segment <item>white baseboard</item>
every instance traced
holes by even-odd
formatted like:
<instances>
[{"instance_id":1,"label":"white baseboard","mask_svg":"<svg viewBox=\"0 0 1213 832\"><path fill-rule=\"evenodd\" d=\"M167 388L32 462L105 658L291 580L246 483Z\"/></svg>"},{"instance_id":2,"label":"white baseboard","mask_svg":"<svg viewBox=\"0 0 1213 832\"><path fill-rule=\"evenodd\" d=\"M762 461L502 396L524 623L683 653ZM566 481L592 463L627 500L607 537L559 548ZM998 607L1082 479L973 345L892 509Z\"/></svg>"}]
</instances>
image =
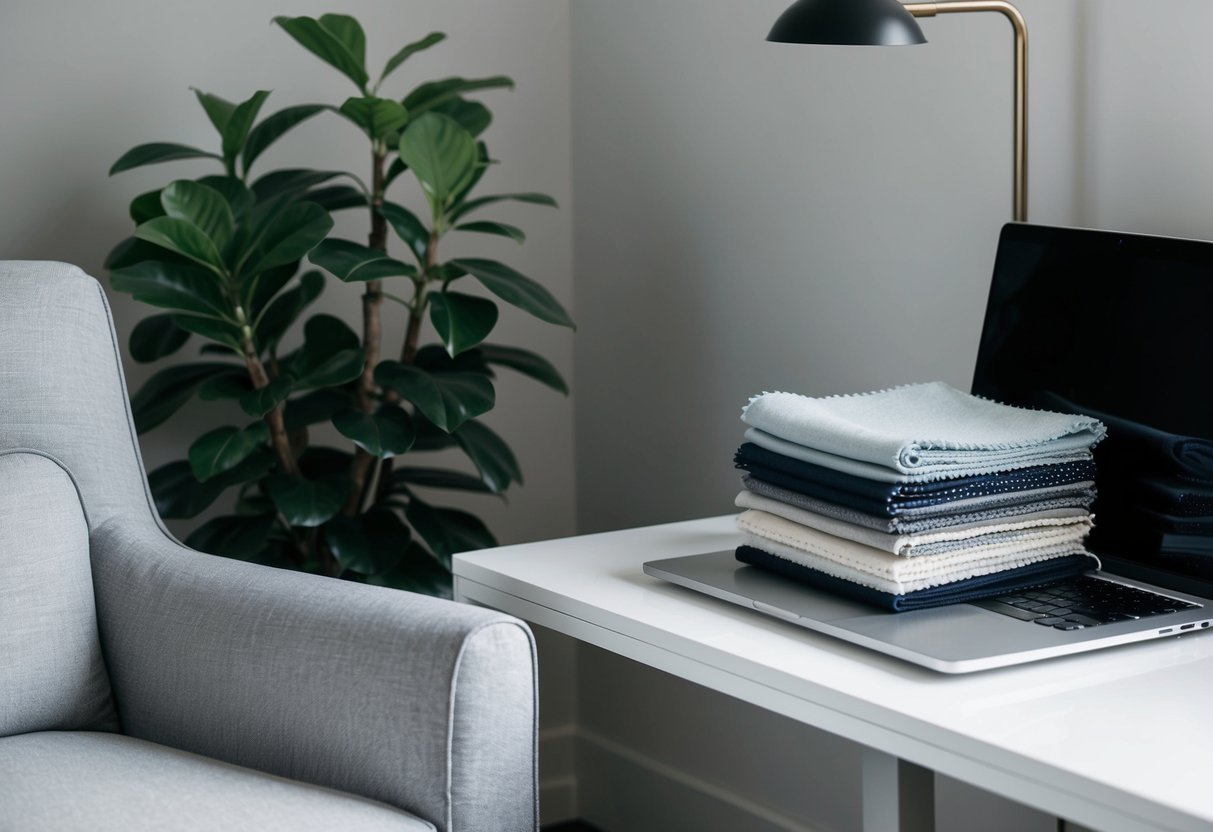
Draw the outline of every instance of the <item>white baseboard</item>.
<instances>
[{"instance_id":1,"label":"white baseboard","mask_svg":"<svg viewBox=\"0 0 1213 832\"><path fill-rule=\"evenodd\" d=\"M582 819L606 832L735 832L821 832L817 828L772 810L726 788L703 780L592 732L574 729L576 756L576 806Z\"/></svg>"}]
</instances>

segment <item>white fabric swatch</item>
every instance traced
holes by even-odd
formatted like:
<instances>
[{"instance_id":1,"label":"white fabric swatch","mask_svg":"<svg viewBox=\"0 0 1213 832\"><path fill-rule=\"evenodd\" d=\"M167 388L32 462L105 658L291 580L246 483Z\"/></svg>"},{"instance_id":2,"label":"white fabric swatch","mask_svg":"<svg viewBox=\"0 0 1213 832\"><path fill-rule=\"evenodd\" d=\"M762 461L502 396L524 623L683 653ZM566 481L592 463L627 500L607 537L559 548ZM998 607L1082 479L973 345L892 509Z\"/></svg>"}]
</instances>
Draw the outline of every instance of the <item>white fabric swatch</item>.
<instances>
[{"instance_id":1,"label":"white fabric swatch","mask_svg":"<svg viewBox=\"0 0 1213 832\"><path fill-rule=\"evenodd\" d=\"M857 542L901 557L921 557L953 552L980 551L990 554L1015 549L1029 549L1060 542L1080 542L1094 525L1090 513L1080 509L1040 512L1033 516L1013 518L1001 521L908 534L889 534L828 517L744 490L736 496L735 503L739 508L760 510L825 533Z\"/></svg>"},{"instance_id":2,"label":"white fabric swatch","mask_svg":"<svg viewBox=\"0 0 1213 832\"><path fill-rule=\"evenodd\" d=\"M1087 553L1080 543L1063 543L990 555L983 553L956 553L916 558L901 557L858 543L829 535L762 511L748 510L738 517L737 523L746 544L830 575L895 595L899 595L983 575L1004 571L1063 556Z\"/></svg>"}]
</instances>

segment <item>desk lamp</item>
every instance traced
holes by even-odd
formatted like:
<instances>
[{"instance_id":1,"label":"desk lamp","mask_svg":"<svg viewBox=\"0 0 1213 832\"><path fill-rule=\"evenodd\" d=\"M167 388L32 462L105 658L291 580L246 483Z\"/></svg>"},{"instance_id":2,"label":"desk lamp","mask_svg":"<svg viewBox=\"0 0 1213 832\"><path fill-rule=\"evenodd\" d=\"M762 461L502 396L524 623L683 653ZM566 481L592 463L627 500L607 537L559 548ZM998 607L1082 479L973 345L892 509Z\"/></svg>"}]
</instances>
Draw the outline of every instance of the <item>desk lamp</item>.
<instances>
[{"instance_id":1,"label":"desk lamp","mask_svg":"<svg viewBox=\"0 0 1213 832\"><path fill-rule=\"evenodd\" d=\"M1024 19L1016 7L1005 0L945 0L941 2L900 3L896 0L798 0L779 17L767 37L767 41L784 43L886 46L924 44L926 39L914 18L964 12L999 12L1007 17L1014 30L1014 65L1013 220L1027 220L1027 33Z\"/></svg>"}]
</instances>

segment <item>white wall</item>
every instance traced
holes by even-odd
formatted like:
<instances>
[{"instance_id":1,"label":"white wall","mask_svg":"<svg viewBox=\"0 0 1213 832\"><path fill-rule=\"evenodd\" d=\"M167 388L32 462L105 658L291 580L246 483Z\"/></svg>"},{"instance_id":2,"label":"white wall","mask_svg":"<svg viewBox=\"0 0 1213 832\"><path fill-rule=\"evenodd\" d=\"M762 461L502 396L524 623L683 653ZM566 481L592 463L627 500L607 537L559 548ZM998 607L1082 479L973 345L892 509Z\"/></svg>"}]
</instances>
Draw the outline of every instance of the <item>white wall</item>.
<instances>
[{"instance_id":1,"label":"white wall","mask_svg":"<svg viewBox=\"0 0 1213 832\"><path fill-rule=\"evenodd\" d=\"M571 306L572 284L570 163L569 10L557 0L514 0L507 6L487 0L391 2L387 0L214 0L204 3L127 0L120 2L6 0L0 13L0 258L72 261L106 282L102 262L108 250L132 231L126 208L130 198L179 176L211 172L204 163L172 163L106 177L111 163L135 144L164 139L214 149L218 140L189 88L196 87L239 101L258 89L272 89L264 114L295 103L339 103L355 92L353 85L269 23L273 16L344 12L358 16L368 34L368 62L377 70L398 47L435 29L447 32L450 40L408 61L383 88L402 95L418 82L448 76L510 75L518 84L514 91L491 91L482 96L497 118L485 137L500 163L485 176L486 191L537 190L554 194L562 210L508 205L492 215L521 226L530 234L527 246L467 234L458 251L499 257L548 286ZM525 471L526 485L511 492L508 502L482 497L468 503L505 542L560 536L573 531L573 476L571 401L504 370L498 388L498 407L486 420L511 442ZM276 144L257 165L259 170L293 166L346 169L369 177L366 139L336 116L318 116ZM243 417L224 407L189 407L183 417L149 433L142 441L147 468L182 457L189 443L207 428ZM506 307L495 340L537 350L571 377L573 335ZM332 280L316 308L358 322L360 288ZM153 310L110 292L121 343L137 321ZM403 335L403 309L385 303L385 354L394 354ZM347 211L337 226L345 237L365 239L367 219ZM129 385L134 391L151 371L126 360ZM408 181L394 189L395 198L417 203L415 184Z\"/></svg>"},{"instance_id":2,"label":"white wall","mask_svg":"<svg viewBox=\"0 0 1213 832\"><path fill-rule=\"evenodd\" d=\"M861 391L910 381L942 379L966 388L970 380L997 235L1011 211L1011 31L999 15L958 15L922 21L930 45L898 50L765 44L765 33L789 0L573 0L573 83L576 283L581 326L576 347L576 427L579 530L584 532L730 512L739 479L730 459L741 438L740 409L752 393L780 389L815 394ZM578 652L579 726L587 738L579 772L583 813L610 829L857 829L858 823L857 747L593 649ZM1021 0L1031 31L1031 219L1042 223L1074 223L1078 201L1081 82L1074 50L1082 27L1076 2ZM1052 819L949 781L940 782L940 829L964 829L978 810L985 829L1052 830ZM655 808L676 795L685 814L680 821Z\"/></svg>"}]
</instances>

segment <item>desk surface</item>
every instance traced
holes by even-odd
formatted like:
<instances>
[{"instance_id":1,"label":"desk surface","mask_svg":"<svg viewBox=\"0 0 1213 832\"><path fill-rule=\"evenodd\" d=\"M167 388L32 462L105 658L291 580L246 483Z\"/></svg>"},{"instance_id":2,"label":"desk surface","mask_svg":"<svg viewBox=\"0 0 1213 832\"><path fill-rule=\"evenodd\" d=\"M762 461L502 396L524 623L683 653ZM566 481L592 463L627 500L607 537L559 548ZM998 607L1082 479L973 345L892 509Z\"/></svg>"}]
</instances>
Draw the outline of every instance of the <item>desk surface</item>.
<instances>
[{"instance_id":1,"label":"desk surface","mask_svg":"<svg viewBox=\"0 0 1213 832\"><path fill-rule=\"evenodd\" d=\"M972 784L1102 830L1207 830L1213 827L1213 637L1206 634L1130 645L1028 665L959 676L944 676L646 576L640 571L643 561L731 548L739 539L729 516L487 550L455 557L456 597L491 606Z\"/></svg>"}]
</instances>

